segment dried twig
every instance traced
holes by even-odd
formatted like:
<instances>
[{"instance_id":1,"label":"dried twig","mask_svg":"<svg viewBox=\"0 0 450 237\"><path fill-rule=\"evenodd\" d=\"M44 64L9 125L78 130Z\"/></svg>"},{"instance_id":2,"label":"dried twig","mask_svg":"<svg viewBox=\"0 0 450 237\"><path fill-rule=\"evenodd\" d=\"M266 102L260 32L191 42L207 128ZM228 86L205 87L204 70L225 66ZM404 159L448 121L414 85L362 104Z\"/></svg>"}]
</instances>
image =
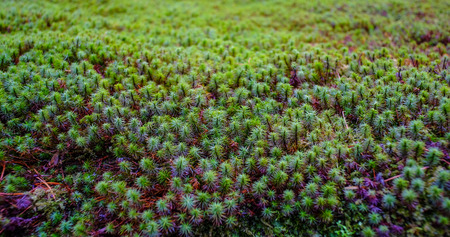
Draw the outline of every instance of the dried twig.
<instances>
[{"instance_id":1,"label":"dried twig","mask_svg":"<svg viewBox=\"0 0 450 237\"><path fill-rule=\"evenodd\" d=\"M4 174L6 166L6 162L3 162L3 167L0 178L0 182L3 181Z\"/></svg>"},{"instance_id":2,"label":"dried twig","mask_svg":"<svg viewBox=\"0 0 450 237\"><path fill-rule=\"evenodd\" d=\"M48 187L50 192L51 192L53 199L56 200L56 196L53 191L49 184L43 179L39 177L37 177L35 177L43 183ZM33 169L36 173L39 176L41 176L37 171L36 169Z\"/></svg>"},{"instance_id":3,"label":"dried twig","mask_svg":"<svg viewBox=\"0 0 450 237\"><path fill-rule=\"evenodd\" d=\"M448 165L450 165L450 162L449 162L442 158L441 160L443 161Z\"/></svg>"},{"instance_id":4,"label":"dried twig","mask_svg":"<svg viewBox=\"0 0 450 237\"><path fill-rule=\"evenodd\" d=\"M385 180L385 182L398 178L402 176L402 174L398 175L392 177ZM429 167L423 167L420 169L424 170L428 168Z\"/></svg>"},{"instance_id":5,"label":"dried twig","mask_svg":"<svg viewBox=\"0 0 450 237\"><path fill-rule=\"evenodd\" d=\"M34 206L32 205L31 205L28 207L23 211L19 214L17 215L19 216L26 212L28 210Z\"/></svg>"},{"instance_id":6,"label":"dried twig","mask_svg":"<svg viewBox=\"0 0 450 237\"><path fill-rule=\"evenodd\" d=\"M44 180L39 177L36 178L38 179L42 182L48 187L50 192L51 192L53 199L57 200L56 199L56 197L52 189L48 183Z\"/></svg>"},{"instance_id":7,"label":"dried twig","mask_svg":"<svg viewBox=\"0 0 450 237\"><path fill-rule=\"evenodd\" d=\"M342 114L346 128L349 129L348 125L346 121L344 111L342 111Z\"/></svg>"},{"instance_id":8,"label":"dried twig","mask_svg":"<svg viewBox=\"0 0 450 237\"><path fill-rule=\"evenodd\" d=\"M26 195L24 193L0 193L0 196L17 196Z\"/></svg>"},{"instance_id":9,"label":"dried twig","mask_svg":"<svg viewBox=\"0 0 450 237\"><path fill-rule=\"evenodd\" d=\"M358 186L347 186L349 187L345 187L344 189L349 190L354 190L358 189Z\"/></svg>"},{"instance_id":10,"label":"dried twig","mask_svg":"<svg viewBox=\"0 0 450 237\"><path fill-rule=\"evenodd\" d=\"M401 175L397 175L392 177L385 180L385 182L398 178L402 176L402 173Z\"/></svg>"}]
</instances>

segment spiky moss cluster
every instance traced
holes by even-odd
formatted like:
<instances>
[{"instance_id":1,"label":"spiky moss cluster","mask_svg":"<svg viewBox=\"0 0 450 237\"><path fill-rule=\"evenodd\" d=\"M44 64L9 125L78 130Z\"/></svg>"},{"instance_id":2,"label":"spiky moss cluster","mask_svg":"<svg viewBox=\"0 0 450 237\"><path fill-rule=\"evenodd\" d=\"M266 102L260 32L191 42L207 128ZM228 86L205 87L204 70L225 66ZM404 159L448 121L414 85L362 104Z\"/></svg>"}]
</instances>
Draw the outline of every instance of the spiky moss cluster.
<instances>
[{"instance_id":1,"label":"spiky moss cluster","mask_svg":"<svg viewBox=\"0 0 450 237\"><path fill-rule=\"evenodd\" d=\"M270 1L149 3L141 1L122 3L113 1L36 3L6 1L0 11L2 39L0 49L0 156L2 167L0 199L2 234L13 235L23 233L44 236L124 235L135 236L182 235L306 235L321 234L343 236L359 235L370 236L415 235L440 236L448 234L450 206L449 155L450 83L448 51L449 31L448 5L445 1L415 2L382 1L370 4L353 1L304 2Z\"/></svg>"}]
</instances>

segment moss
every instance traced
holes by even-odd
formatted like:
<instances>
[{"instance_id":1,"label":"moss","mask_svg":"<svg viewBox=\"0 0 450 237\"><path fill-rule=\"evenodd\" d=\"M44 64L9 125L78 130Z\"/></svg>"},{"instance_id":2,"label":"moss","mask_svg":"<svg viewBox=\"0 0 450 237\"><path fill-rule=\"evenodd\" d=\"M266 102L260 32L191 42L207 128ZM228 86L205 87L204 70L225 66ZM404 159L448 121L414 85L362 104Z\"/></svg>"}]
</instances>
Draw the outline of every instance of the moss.
<instances>
[{"instance_id":1,"label":"moss","mask_svg":"<svg viewBox=\"0 0 450 237\"><path fill-rule=\"evenodd\" d=\"M185 236L212 235L335 235L340 236L445 235L449 205L448 186L449 122L450 104L448 44L448 5L443 1L403 2L383 0L374 2L348 1L207 1L123 2L119 0L74 2L66 1L9 1L4 1L0 11L2 42L0 46L0 158L1 220L8 236L20 229L27 235L181 235Z\"/></svg>"}]
</instances>

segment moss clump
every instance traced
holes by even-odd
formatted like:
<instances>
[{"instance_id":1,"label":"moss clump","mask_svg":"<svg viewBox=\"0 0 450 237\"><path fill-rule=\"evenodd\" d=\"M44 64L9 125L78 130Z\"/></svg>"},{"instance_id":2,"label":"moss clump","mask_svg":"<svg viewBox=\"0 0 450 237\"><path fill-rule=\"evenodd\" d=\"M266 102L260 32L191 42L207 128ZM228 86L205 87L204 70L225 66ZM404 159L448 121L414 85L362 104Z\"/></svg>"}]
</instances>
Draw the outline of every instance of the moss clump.
<instances>
[{"instance_id":1,"label":"moss clump","mask_svg":"<svg viewBox=\"0 0 450 237\"><path fill-rule=\"evenodd\" d=\"M436 236L448 235L449 209L450 74L448 53L449 31L448 3L441 1L404 2L383 0L372 3L357 1L168 1L160 2L107 0L103 1L7 1L0 8L0 211L1 235L97 236L102 235L148 236L170 235L193 236L205 235L300 236L304 235L371 236L413 235Z\"/></svg>"}]
</instances>

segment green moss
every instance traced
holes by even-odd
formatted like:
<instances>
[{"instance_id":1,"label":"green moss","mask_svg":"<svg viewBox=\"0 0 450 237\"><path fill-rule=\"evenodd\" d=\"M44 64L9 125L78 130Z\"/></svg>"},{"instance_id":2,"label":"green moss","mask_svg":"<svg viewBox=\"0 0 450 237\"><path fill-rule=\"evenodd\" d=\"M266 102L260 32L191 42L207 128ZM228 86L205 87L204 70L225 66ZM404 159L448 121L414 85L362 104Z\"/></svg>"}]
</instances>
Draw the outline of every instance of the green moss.
<instances>
[{"instance_id":1,"label":"green moss","mask_svg":"<svg viewBox=\"0 0 450 237\"><path fill-rule=\"evenodd\" d=\"M448 216L450 80L448 50L449 29L448 4L444 1L403 2L387 0L371 2L331 0L320 1L172 1L156 2L107 0L103 1L7 1L0 8L0 188L4 196L1 222L11 230L30 235L176 235L191 236L216 234L268 236L335 235L340 236L445 235ZM13 217L31 220L31 224L16 225Z\"/></svg>"}]
</instances>

